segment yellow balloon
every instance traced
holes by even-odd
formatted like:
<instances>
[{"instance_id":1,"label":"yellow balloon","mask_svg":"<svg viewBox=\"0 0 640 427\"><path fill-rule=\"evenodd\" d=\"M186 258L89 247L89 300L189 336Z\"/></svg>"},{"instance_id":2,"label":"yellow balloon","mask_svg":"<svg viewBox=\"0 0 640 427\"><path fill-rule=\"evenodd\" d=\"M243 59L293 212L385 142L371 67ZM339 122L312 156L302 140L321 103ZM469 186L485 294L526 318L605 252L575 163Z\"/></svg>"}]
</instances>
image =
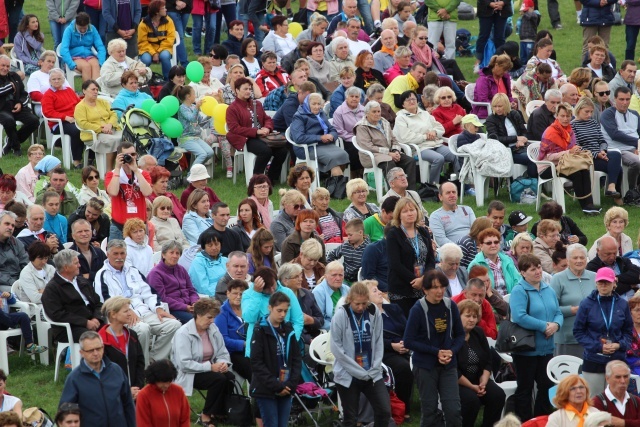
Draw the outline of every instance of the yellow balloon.
<instances>
[{"instance_id":1,"label":"yellow balloon","mask_svg":"<svg viewBox=\"0 0 640 427\"><path fill-rule=\"evenodd\" d=\"M303 28L301 24L297 22L290 22L288 28L289 26L289 28L288 32L295 38L297 37L299 33L303 31Z\"/></svg>"},{"instance_id":2,"label":"yellow balloon","mask_svg":"<svg viewBox=\"0 0 640 427\"><path fill-rule=\"evenodd\" d=\"M217 100L211 96L206 96L203 98L203 102L201 106L201 112L210 117L212 117L214 109L218 104Z\"/></svg>"},{"instance_id":3,"label":"yellow balloon","mask_svg":"<svg viewBox=\"0 0 640 427\"><path fill-rule=\"evenodd\" d=\"M217 133L221 135L226 135L227 133L224 123L220 124L222 123L216 121L215 123L214 121L214 127Z\"/></svg>"},{"instance_id":4,"label":"yellow balloon","mask_svg":"<svg viewBox=\"0 0 640 427\"><path fill-rule=\"evenodd\" d=\"M218 133L222 134L226 134L225 128L226 120L226 113L228 106L225 104L218 104L214 107L212 116L214 121L214 127Z\"/></svg>"}]
</instances>

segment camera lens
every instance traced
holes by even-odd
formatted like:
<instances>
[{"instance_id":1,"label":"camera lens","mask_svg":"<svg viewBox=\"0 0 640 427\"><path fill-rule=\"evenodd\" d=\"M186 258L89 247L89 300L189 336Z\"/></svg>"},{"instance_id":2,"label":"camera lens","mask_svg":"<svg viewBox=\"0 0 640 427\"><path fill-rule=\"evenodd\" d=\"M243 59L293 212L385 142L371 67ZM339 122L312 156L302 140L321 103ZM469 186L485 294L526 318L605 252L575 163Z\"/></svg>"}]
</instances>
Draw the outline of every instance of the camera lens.
<instances>
[{"instance_id":1,"label":"camera lens","mask_svg":"<svg viewBox=\"0 0 640 427\"><path fill-rule=\"evenodd\" d=\"M128 164L132 162L133 161L133 157L129 154L124 154L123 157L123 162L126 164Z\"/></svg>"}]
</instances>

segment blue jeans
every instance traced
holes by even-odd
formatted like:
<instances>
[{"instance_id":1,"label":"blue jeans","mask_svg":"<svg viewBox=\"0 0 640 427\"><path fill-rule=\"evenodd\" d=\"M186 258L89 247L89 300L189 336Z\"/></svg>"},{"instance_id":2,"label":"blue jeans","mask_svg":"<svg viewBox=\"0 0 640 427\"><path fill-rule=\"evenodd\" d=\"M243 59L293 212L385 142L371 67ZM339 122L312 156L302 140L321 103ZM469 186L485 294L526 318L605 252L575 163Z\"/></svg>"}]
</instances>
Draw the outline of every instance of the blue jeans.
<instances>
[{"instance_id":1,"label":"blue jeans","mask_svg":"<svg viewBox=\"0 0 640 427\"><path fill-rule=\"evenodd\" d=\"M190 138L179 141L179 146L190 152L195 158L192 164L203 164L213 156L213 149L206 143L202 139L198 138Z\"/></svg>"},{"instance_id":2,"label":"blue jeans","mask_svg":"<svg viewBox=\"0 0 640 427\"><path fill-rule=\"evenodd\" d=\"M28 345L34 343L30 320L29 316L25 313L20 312L10 313L8 314L1 310L0 311L0 330L7 330L14 327L19 326L23 335L26 344Z\"/></svg>"},{"instance_id":3,"label":"blue jeans","mask_svg":"<svg viewBox=\"0 0 640 427\"><path fill-rule=\"evenodd\" d=\"M109 239L109 241L114 240L124 240L123 233L124 232L112 223L110 226Z\"/></svg>"},{"instance_id":4,"label":"blue jeans","mask_svg":"<svg viewBox=\"0 0 640 427\"><path fill-rule=\"evenodd\" d=\"M102 16L102 11L85 5L85 11L90 17L90 23L95 26L98 31L102 40L106 47L105 39L106 33L106 20Z\"/></svg>"},{"instance_id":5,"label":"blue jeans","mask_svg":"<svg viewBox=\"0 0 640 427\"><path fill-rule=\"evenodd\" d=\"M188 21L190 15L185 13L173 12L168 12L168 14L174 22L175 28L178 33L180 37L180 43L177 47L177 62L184 67L188 66L188 61L185 40L184 32L187 25Z\"/></svg>"},{"instance_id":6,"label":"blue jeans","mask_svg":"<svg viewBox=\"0 0 640 427\"><path fill-rule=\"evenodd\" d=\"M174 310L170 310L170 314L177 318L183 325L194 318L193 314L186 311Z\"/></svg>"},{"instance_id":7,"label":"blue jeans","mask_svg":"<svg viewBox=\"0 0 640 427\"><path fill-rule=\"evenodd\" d=\"M221 5L221 9L216 14L216 25L214 26L215 32L214 40L214 44L220 44L220 36L222 25L222 17L224 16L227 25L232 21L237 19L236 8L236 3ZM245 33L247 29L247 27L245 23ZM209 51L206 52L209 53Z\"/></svg>"},{"instance_id":8,"label":"blue jeans","mask_svg":"<svg viewBox=\"0 0 640 427\"><path fill-rule=\"evenodd\" d=\"M287 427L292 403L292 399L289 395L284 397L275 397L274 399L268 398L257 398L255 399L261 414L264 427Z\"/></svg>"},{"instance_id":9,"label":"blue jeans","mask_svg":"<svg viewBox=\"0 0 640 427\"><path fill-rule=\"evenodd\" d=\"M192 37L192 43L194 54L199 55L205 54L207 57L214 43L214 35L216 28L216 21L217 13L211 13L213 14L197 15L192 15L193 26ZM206 19L205 47L204 51L201 50L202 30L203 23Z\"/></svg>"},{"instance_id":10,"label":"blue jeans","mask_svg":"<svg viewBox=\"0 0 640 427\"><path fill-rule=\"evenodd\" d=\"M635 56L635 49L638 36L640 30L640 26L629 25L625 25L626 46L625 55L625 60L629 59L630 60L634 60Z\"/></svg>"},{"instance_id":11,"label":"blue jeans","mask_svg":"<svg viewBox=\"0 0 640 427\"><path fill-rule=\"evenodd\" d=\"M159 56L159 60L161 64L163 77L166 81L168 79L168 75L171 67L172 51L165 50L160 52ZM152 55L146 52L140 56L140 60L147 66L150 66L152 63Z\"/></svg>"},{"instance_id":12,"label":"blue jeans","mask_svg":"<svg viewBox=\"0 0 640 427\"><path fill-rule=\"evenodd\" d=\"M522 63L522 64L526 64L528 60L532 54L534 43L532 42L520 42L520 59Z\"/></svg>"},{"instance_id":13,"label":"blue jeans","mask_svg":"<svg viewBox=\"0 0 640 427\"><path fill-rule=\"evenodd\" d=\"M505 43L505 30L507 22L507 19L496 15L489 17L480 17L479 20L480 25L479 28L479 34L476 46L476 58L482 61L484 58L484 49L493 29L493 40L496 50Z\"/></svg>"},{"instance_id":14,"label":"blue jeans","mask_svg":"<svg viewBox=\"0 0 640 427\"><path fill-rule=\"evenodd\" d=\"M622 170L621 161L621 153L616 151L607 151L608 162L600 158L594 159L594 168L596 171L605 172L608 174L608 182L617 183Z\"/></svg>"},{"instance_id":15,"label":"blue jeans","mask_svg":"<svg viewBox=\"0 0 640 427\"><path fill-rule=\"evenodd\" d=\"M371 7L368 0L358 0L357 5L358 5L358 9L364 21L364 25L365 31L369 34L373 33L374 29L373 20L371 12Z\"/></svg>"},{"instance_id":16,"label":"blue jeans","mask_svg":"<svg viewBox=\"0 0 640 427\"><path fill-rule=\"evenodd\" d=\"M64 31L69 24L69 22L68 22L64 24L60 24L55 21L49 21L50 23L50 27L53 39L54 39L54 51L58 46L61 42L62 36L64 32Z\"/></svg>"}]
</instances>

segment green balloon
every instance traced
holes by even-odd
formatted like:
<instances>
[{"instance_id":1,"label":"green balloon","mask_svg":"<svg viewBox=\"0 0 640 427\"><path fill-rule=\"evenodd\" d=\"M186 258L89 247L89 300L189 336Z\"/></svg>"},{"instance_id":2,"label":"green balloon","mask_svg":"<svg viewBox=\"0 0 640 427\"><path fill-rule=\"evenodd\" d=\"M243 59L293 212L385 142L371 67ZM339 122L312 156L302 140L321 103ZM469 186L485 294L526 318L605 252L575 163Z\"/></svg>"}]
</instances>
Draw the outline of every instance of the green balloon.
<instances>
[{"instance_id":1,"label":"green balloon","mask_svg":"<svg viewBox=\"0 0 640 427\"><path fill-rule=\"evenodd\" d=\"M160 104L155 104L157 105L152 106L151 111L150 113L153 120L159 123L163 123L169 116L167 109L164 105Z\"/></svg>"},{"instance_id":2,"label":"green balloon","mask_svg":"<svg viewBox=\"0 0 640 427\"><path fill-rule=\"evenodd\" d=\"M146 99L141 105L141 109L145 111L150 114L151 114L151 108L156 104L155 100L151 99Z\"/></svg>"},{"instance_id":3,"label":"green balloon","mask_svg":"<svg viewBox=\"0 0 640 427\"><path fill-rule=\"evenodd\" d=\"M203 65L196 61L191 61L187 66L186 70L186 74L190 81L197 83L201 81L204 75L204 70Z\"/></svg>"},{"instance_id":4,"label":"green balloon","mask_svg":"<svg viewBox=\"0 0 640 427\"><path fill-rule=\"evenodd\" d=\"M182 125L177 119L173 118L168 118L161 123L161 129L165 135L171 138L176 138L182 135L184 130Z\"/></svg>"},{"instance_id":5,"label":"green balloon","mask_svg":"<svg viewBox=\"0 0 640 427\"><path fill-rule=\"evenodd\" d=\"M170 95L165 97L160 101L160 105L164 105L166 109L169 116L169 117L173 116L178 112L180 104L179 100L174 96Z\"/></svg>"}]
</instances>

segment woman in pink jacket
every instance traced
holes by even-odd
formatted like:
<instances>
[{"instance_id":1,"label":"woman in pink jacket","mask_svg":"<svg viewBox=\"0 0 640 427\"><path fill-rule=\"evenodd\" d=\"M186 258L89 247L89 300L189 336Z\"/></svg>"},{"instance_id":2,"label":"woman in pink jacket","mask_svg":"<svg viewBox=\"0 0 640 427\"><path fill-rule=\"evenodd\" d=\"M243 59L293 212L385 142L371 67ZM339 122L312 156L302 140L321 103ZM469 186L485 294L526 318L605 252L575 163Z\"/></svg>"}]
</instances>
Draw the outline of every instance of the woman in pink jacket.
<instances>
[{"instance_id":1,"label":"woman in pink jacket","mask_svg":"<svg viewBox=\"0 0 640 427\"><path fill-rule=\"evenodd\" d=\"M508 55L504 54L502 55L494 55L491 59L488 66L482 69L475 85L474 94L474 101L490 103L496 93L503 93L507 95L511 104L512 109L518 109L518 105L512 96L511 89L511 78L508 72L514 65ZM471 111L483 120L488 116L487 107L474 105Z\"/></svg>"}]
</instances>

